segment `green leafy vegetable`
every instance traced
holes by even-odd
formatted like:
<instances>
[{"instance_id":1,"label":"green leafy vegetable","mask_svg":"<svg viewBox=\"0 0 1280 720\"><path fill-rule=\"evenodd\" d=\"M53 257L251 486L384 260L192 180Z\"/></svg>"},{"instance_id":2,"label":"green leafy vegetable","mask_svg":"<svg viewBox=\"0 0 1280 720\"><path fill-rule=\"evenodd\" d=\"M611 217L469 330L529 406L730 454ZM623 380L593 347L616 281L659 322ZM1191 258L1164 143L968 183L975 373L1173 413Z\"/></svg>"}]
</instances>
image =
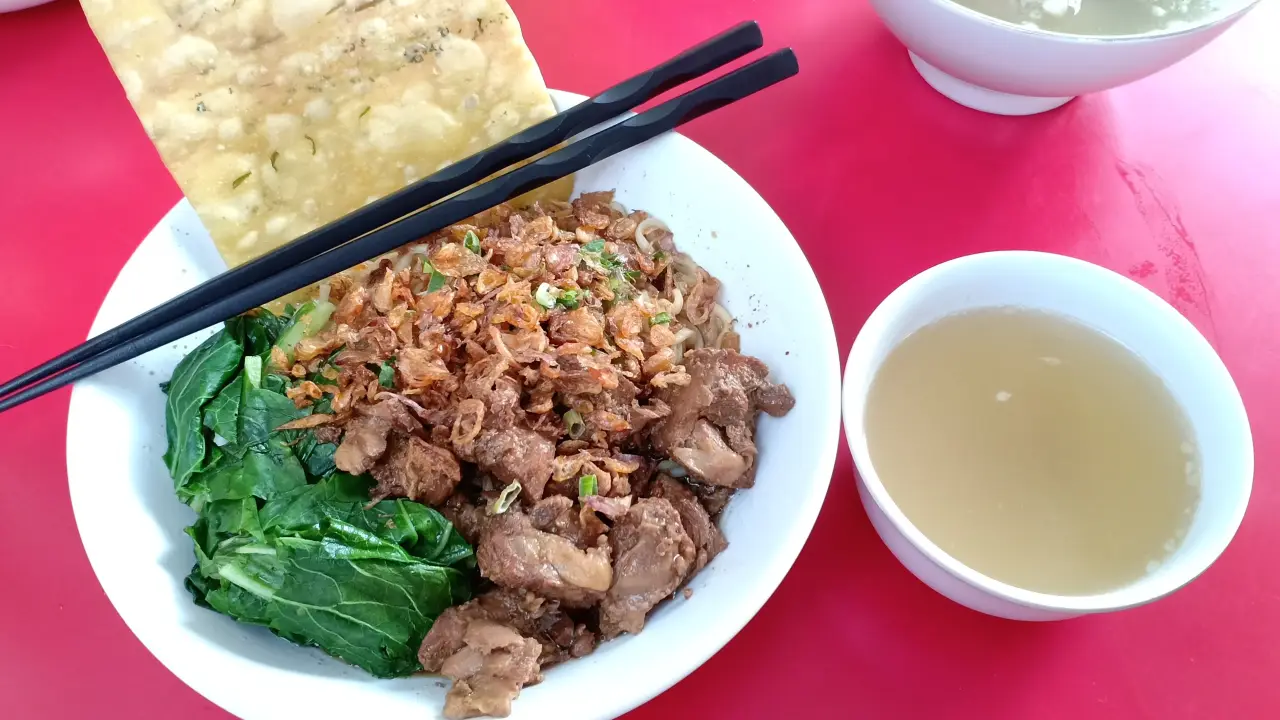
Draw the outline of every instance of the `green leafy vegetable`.
<instances>
[{"instance_id":1,"label":"green leafy vegetable","mask_svg":"<svg viewBox=\"0 0 1280 720\"><path fill-rule=\"evenodd\" d=\"M580 498L596 495L598 486L597 477L593 474L580 476L578 489Z\"/></svg>"},{"instance_id":2,"label":"green leafy vegetable","mask_svg":"<svg viewBox=\"0 0 1280 720\"><path fill-rule=\"evenodd\" d=\"M267 311L260 309L253 312L241 315L226 322L224 327L242 347L245 355L256 355L266 357L270 352L271 347L290 324L289 316L279 316Z\"/></svg>"},{"instance_id":3,"label":"green leafy vegetable","mask_svg":"<svg viewBox=\"0 0 1280 720\"><path fill-rule=\"evenodd\" d=\"M603 239L598 238L582 246L581 251L585 253L594 254L598 254L603 252L605 243Z\"/></svg>"},{"instance_id":4,"label":"green leafy vegetable","mask_svg":"<svg viewBox=\"0 0 1280 720\"><path fill-rule=\"evenodd\" d=\"M666 324L670 323L672 319L669 313L665 312L660 312L650 320L650 325Z\"/></svg>"},{"instance_id":5,"label":"green leafy vegetable","mask_svg":"<svg viewBox=\"0 0 1280 720\"><path fill-rule=\"evenodd\" d=\"M289 641L318 647L379 677L399 677L419 671L417 648L439 612L470 597L475 563L473 550L444 517L429 507L403 499L368 503L373 479L339 472L334 465L335 444L318 442L313 430L279 431L277 427L323 407L299 409L283 393L288 380L263 371L264 358L299 326L311 332L320 308L307 304L286 318L263 312L238 317L185 358L175 371L166 400L166 427L169 443L165 456L178 496L199 514L188 530L197 560L185 583L197 604L250 624L262 625Z\"/></svg>"},{"instance_id":6,"label":"green leafy vegetable","mask_svg":"<svg viewBox=\"0 0 1280 720\"><path fill-rule=\"evenodd\" d=\"M482 254L479 236L473 231L469 230L464 234L463 243L465 248L476 254Z\"/></svg>"},{"instance_id":7,"label":"green leafy vegetable","mask_svg":"<svg viewBox=\"0 0 1280 720\"><path fill-rule=\"evenodd\" d=\"M205 431L202 412L206 404L213 399L241 365L242 347L225 329L207 339L178 364L171 379L166 399L166 434L168 446L163 458L177 489L183 487L192 475L203 466L209 442Z\"/></svg>"}]
</instances>

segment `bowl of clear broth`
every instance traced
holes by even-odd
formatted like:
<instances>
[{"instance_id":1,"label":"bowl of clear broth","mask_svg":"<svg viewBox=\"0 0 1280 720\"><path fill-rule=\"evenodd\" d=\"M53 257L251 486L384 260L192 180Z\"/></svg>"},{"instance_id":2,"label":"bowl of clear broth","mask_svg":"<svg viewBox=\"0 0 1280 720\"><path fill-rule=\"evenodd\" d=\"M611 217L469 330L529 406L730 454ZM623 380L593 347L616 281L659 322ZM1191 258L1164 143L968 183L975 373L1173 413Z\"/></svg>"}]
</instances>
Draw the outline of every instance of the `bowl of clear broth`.
<instances>
[{"instance_id":1,"label":"bowl of clear broth","mask_svg":"<svg viewBox=\"0 0 1280 720\"><path fill-rule=\"evenodd\" d=\"M995 114L1024 115L1053 110L1079 95L1102 91L1141 79L1184 59L1227 30L1256 4L1258 0L914 0L871 0L887 27L907 46L912 63L923 78L940 93L967 107Z\"/></svg>"},{"instance_id":2,"label":"bowl of clear broth","mask_svg":"<svg viewBox=\"0 0 1280 720\"><path fill-rule=\"evenodd\" d=\"M877 532L906 568L938 592L974 610L1010 619L1049 620L1134 607L1170 594L1203 573L1225 549L1242 521L1253 481L1253 451L1249 423L1238 391L1221 359L1193 325L1162 299L1128 278L1084 261L1047 253L1012 251L972 255L938 265L905 282L874 311L854 342L845 369L842 404L846 435L858 473L860 497Z\"/></svg>"}]
</instances>

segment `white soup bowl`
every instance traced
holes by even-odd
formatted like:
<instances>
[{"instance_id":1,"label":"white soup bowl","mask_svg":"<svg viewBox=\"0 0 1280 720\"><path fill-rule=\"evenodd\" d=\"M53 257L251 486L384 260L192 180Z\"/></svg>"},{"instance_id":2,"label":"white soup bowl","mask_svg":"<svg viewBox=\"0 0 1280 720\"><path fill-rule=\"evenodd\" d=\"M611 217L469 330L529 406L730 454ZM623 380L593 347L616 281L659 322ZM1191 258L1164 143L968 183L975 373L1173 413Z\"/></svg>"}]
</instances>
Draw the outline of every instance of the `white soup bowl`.
<instances>
[{"instance_id":1,"label":"white soup bowl","mask_svg":"<svg viewBox=\"0 0 1280 720\"><path fill-rule=\"evenodd\" d=\"M1258 0L1221 0L1221 8L1193 25L1150 34L1118 36L1081 36L1047 31L999 20L947 0L871 0L874 7L893 34L908 48L915 68L932 87L958 103L985 112L1010 115L1034 114L1059 107L1078 95L1103 91L1141 79L1186 58L1222 33L1249 10Z\"/></svg>"},{"instance_id":2,"label":"white soup bowl","mask_svg":"<svg viewBox=\"0 0 1280 720\"><path fill-rule=\"evenodd\" d=\"M897 558L917 577L943 595L974 610L1001 617L1022 620L1049 620L1122 609L1147 603L1174 592L1206 570L1226 548L1241 523L1250 494L1253 474L1253 447L1246 413L1236 386L1216 352L1193 325L1162 299L1126 277L1084 261L1041 252L1005 251L967 256L935 266L905 282L876 308L856 338L846 364L843 385L843 416L846 435L858 473L860 497L876 530ZM892 349L915 331L942 318L972 309L1010 306L1048 312L1076 320L1119 341L1145 361L1164 382L1189 419L1202 464L1201 497L1182 545L1159 568L1131 585L1100 594L1075 596L1051 595L1015 587L983 575L942 550L906 517L880 480L869 452L865 424L867 394L877 370Z\"/></svg>"}]
</instances>

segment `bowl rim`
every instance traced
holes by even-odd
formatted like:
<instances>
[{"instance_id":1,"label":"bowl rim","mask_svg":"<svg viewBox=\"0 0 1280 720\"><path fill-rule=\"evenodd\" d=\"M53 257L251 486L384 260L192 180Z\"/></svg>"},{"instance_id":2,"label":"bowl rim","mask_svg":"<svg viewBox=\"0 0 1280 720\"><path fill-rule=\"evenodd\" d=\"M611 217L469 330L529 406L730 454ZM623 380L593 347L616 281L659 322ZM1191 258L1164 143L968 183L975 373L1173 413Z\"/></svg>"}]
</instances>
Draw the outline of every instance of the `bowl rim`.
<instances>
[{"instance_id":1,"label":"bowl rim","mask_svg":"<svg viewBox=\"0 0 1280 720\"><path fill-rule=\"evenodd\" d=\"M737 594L738 601L718 613L726 621L701 634L696 644L668 659L661 672L645 674L646 681L634 683L631 690L593 708L588 717L615 717L644 703L681 681L718 652L754 618L784 579L807 542L830 487L840 443L840 405L837 390L841 379L838 347L830 310L813 269L785 223L753 187L726 163L686 136L679 135L682 157L697 157L699 163L713 163L733 181L734 191L743 201L756 203L776 219L778 229L777 248L806 272L798 274L797 281L809 287L825 314L812 320L819 342L814 356L816 366L808 369L821 373L823 390L815 394L811 433L822 436L815 446L815 472L792 508L790 531L779 537L771 554L761 560L753 573L754 580ZM83 430L87 386L75 385L68 408L67 459L71 501L80 537L94 573L116 612L148 651L189 687L223 709L236 713L247 707L244 702L230 702L226 692L216 692L218 681L196 674L190 666L170 664L173 648L150 642L163 630L149 626L135 602L125 602L128 612L122 612L116 596L121 594L119 571L102 557L113 552L96 538L91 547L79 516L93 511L76 487L86 482L73 479L85 475L85 461L78 459L74 441ZM582 95L552 89L548 91L560 110L587 99ZM146 235L155 234L186 201L181 199ZM100 307L89 334L95 334L107 328ZM519 701L514 710L519 714Z\"/></svg>"},{"instance_id":2,"label":"bowl rim","mask_svg":"<svg viewBox=\"0 0 1280 720\"><path fill-rule=\"evenodd\" d=\"M1256 6L1262 0L1245 0L1244 4L1233 10L1210 13L1205 19L1193 25L1148 33L1135 33L1119 35L1084 35L1029 27L991 16L961 4L958 0L924 0L940 8L960 15L971 21L975 21L1002 30L1011 31L1030 37L1042 37L1060 41L1089 45L1135 44L1192 35L1221 25L1233 23ZM895 3L899 0L888 0Z\"/></svg>"},{"instance_id":3,"label":"bowl rim","mask_svg":"<svg viewBox=\"0 0 1280 720\"><path fill-rule=\"evenodd\" d=\"M1047 611L1086 614L1113 611L1146 604L1177 591L1207 570L1227 548L1241 526L1252 491L1255 468L1252 435L1245 406L1232 376L1213 348L1189 320L1153 292L1126 277L1088 261L1054 253L1022 250L979 252L939 263L907 279L877 306L859 332L848 355L842 380L842 410L844 431L860 483L896 531L932 563L956 579L992 597L1024 607ZM966 565L931 540L906 516L880 480L871 460L864 429L864 417L854 410L864 399L854 393L859 383L852 375L861 369L872 378L876 369L870 362L871 346L879 341L886 326L913 292L940 277L968 266L1013 258L1090 273L1096 282L1118 285L1136 301L1144 303L1169 329L1195 344L1202 344L1217 361L1207 371L1226 392L1225 401L1232 405L1243 434L1245 489L1237 506L1231 511L1226 530L1208 544L1212 550L1203 562L1187 562L1147 593L1133 594L1128 586L1090 595L1059 595L1023 589L997 580ZM1118 603L1113 598L1131 596Z\"/></svg>"}]
</instances>

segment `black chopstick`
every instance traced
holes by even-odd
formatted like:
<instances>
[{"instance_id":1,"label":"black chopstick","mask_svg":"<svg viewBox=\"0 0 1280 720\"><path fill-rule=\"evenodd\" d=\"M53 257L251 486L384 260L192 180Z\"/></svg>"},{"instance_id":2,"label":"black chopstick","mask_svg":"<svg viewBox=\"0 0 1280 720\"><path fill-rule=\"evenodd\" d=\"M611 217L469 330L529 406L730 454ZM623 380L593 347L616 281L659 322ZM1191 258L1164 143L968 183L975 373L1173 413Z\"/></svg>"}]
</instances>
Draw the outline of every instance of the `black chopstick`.
<instances>
[{"instance_id":1,"label":"black chopstick","mask_svg":"<svg viewBox=\"0 0 1280 720\"><path fill-rule=\"evenodd\" d=\"M239 314L428 235L524 193L575 172L797 74L798 64L793 51L785 48L548 155L302 263L257 284L242 289L181 318L106 351L66 371L0 400L1 412Z\"/></svg>"},{"instance_id":2,"label":"black chopstick","mask_svg":"<svg viewBox=\"0 0 1280 720\"><path fill-rule=\"evenodd\" d=\"M219 275L161 305L103 333L0 386L0 398L176 320L208 304L257 283L462 190L515 163L531 158L598 124L603 123L683 83L703 75L763 46L763 39L758 24L748 20L692 48L494 146L466 158L309 233L273 251Z\"/></svg>"}]
</instances>

